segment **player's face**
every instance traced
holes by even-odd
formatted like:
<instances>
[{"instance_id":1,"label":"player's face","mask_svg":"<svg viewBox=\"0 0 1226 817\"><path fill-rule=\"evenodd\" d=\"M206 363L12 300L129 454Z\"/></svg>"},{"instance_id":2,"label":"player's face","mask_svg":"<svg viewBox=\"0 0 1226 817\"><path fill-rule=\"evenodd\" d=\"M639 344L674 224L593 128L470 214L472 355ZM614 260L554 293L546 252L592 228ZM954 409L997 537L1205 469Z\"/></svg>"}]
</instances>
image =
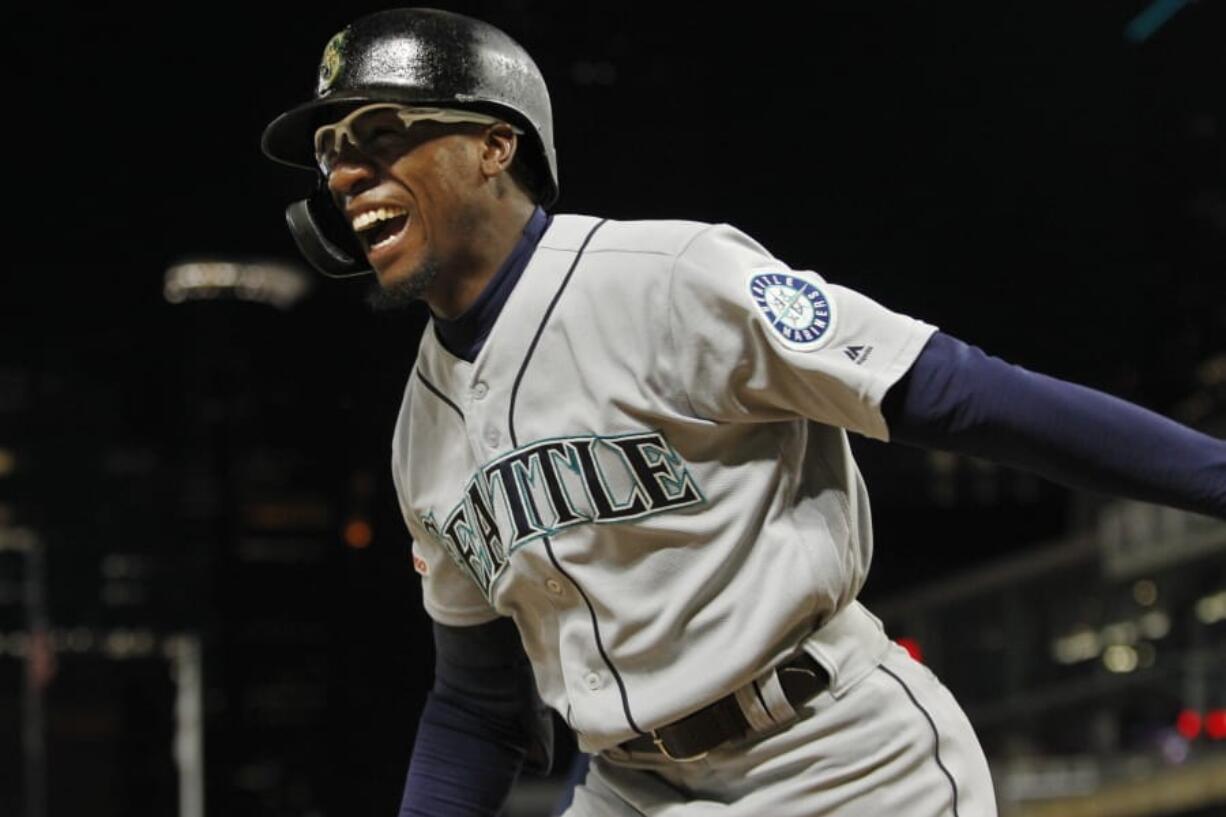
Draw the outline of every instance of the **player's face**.
<instances>
[{"instance_id":1,"label":"player's face","mask_svg":"<svg viewBox=\"0 0 1226 817\"><path fill-rule=\"evenodd\" d=\"M465 263L467 238L479 217L472 203L471 185L474 148L480 141L481 126L420 121L405 129L393 111L383 110L360 116L351 126L361 148L345 141L328 168L327 182L336 203L353 228L383 291L371 298L372 307L395 307L427 295L438 276Z\"/></svg>"}]
</instances>

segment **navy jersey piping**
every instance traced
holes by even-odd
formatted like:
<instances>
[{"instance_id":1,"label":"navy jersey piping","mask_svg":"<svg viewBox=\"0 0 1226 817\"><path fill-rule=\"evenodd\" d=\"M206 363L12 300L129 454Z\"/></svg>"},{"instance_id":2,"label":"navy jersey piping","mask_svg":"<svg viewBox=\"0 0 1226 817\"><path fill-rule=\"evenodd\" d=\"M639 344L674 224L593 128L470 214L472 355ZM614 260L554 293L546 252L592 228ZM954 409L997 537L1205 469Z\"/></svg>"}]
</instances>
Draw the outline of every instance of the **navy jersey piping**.
<instances>
[{"instance_id":1,"label":"navy jersey piping","mask_svg":"<svg viewBox=\"0 0 1226 817\"><path fill-rule=\"evenodd\" d=\"M953 817L958 817L958 797L957 786L951 773L942 761L939 752L939 743L940 737L933 719L924 707L920 704L904 681L896 674L882 664L877 667L894 679L902 688L915 707L921 712L931 728L934 739L934 757L938 766L948 780L952 789L953 805Z\"/></svg>"},{"instance_id":2,"label":"navy jersey piping","mask_svg":"<svg viewBox=\"0 0 1226 817\"><path fill-rule=\"evenodd\" d=\"M513 384L508 411L508 426L514 447L519 447L514 424L515 405L522 380L542 334L560 298L593 236L609 219L601 219L589 232L577 251L575 257L562 282L550 302L535 332Z\"/></svg>"},{"instance_id":3,"label":"navy jersey piping","mask_svg":"<svg viewBox=\"0 0 1226 817\"><path fill-rule=\"evenodd\" d=\"M519 444L514 422L515 406L520 386L543 331L586 249L593 236L609 219L603 219L591 229L576 253L575 258L547 308L539 324L514 381L508 413L508 427L513 447L517 448ZM619 672L611 660L604 646L593 605L582 587L560 564L554 552L550 536L543 536L542 540L550 560L554 567L578 592L588 610L593 629L595 643L602 660L612 675L617 685L627 723L637 734L646 734L635 722L631 712L625 684Z\"/></svg>"},{"instance_id":4,"label":"navy jersey piping","mask_svg":"<svg viewBox=\"0 0 1226 817\"><path fill-rule=\"evenodd\" d=\"M421 374L420 369L415 370L418 377L428 389L447 405L457 413L463 422L464 416L460 408L439 389Z\"/></svg>"}]
</instances>

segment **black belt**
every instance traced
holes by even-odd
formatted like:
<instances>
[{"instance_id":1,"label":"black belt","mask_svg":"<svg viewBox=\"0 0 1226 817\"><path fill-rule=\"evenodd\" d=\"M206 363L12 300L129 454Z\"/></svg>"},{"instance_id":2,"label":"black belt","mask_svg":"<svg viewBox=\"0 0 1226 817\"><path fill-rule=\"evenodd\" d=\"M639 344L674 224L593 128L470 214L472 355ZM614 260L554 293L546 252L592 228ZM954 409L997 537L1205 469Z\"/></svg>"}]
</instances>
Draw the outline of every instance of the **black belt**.
<instances>
[{"instance_id":1,"label":"black belt","mask_svg":"<svg viewBox=\"0 0 1226 817\"><path fill-rule=\"evenodd\" d=\"M670 759L678 761L697 760L713 749L728 741L744 736L753 730L733 693L677 721L622 743L618 748L630 752L659 752ZM829 676L817 661L804 651L776 668L780 684L789 703L796 709L828 686Z\"/></svg>"}]
</instances>

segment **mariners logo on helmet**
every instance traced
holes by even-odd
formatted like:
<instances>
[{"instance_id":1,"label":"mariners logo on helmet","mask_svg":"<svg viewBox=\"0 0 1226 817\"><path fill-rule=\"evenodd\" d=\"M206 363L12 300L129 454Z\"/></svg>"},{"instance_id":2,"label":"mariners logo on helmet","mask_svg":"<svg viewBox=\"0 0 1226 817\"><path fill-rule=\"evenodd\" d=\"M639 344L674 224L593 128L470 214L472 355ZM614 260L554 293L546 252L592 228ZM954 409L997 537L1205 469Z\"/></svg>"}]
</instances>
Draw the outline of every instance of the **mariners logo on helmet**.
<instances>
[{"instance_id":1,"label":"mariners logo on helmet","mask_svg":"<svg viewBox=\"0 0 1226 817\"><path fill-rule=\"evenodd\" d=\"M348 29L345 29L333 36L326 45L319 68L319 79L316 94L321 96L328 90L339 73L343 59L341 51Z\"/></svg>"}]
</instances>

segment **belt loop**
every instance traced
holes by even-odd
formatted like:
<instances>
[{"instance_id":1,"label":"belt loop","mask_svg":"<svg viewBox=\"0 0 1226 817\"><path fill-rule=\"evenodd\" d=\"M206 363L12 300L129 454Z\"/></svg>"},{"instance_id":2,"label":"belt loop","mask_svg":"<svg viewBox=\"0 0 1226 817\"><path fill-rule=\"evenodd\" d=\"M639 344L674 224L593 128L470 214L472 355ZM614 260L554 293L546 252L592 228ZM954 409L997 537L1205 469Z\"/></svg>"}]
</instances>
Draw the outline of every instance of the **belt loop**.
<instances>
[{"instance_id":1,"label":"belt loop","mask_svg":"<svg viewBox=\"0 0 1226 817\"><path fill-rule=\"evenodd\" d=\"M805 640L803 647L830 675L829 691L837 699L880 664L889 650L891 642L885 632L882 622L858 601L854 601L835 614Z\"/></svg>"},{"instance_id":2,"label":"belt loop","mask_svg":"<svg viewBox=\"0 0 1226 817\"><path fill-rule=\"evenodd\" d=\"M789 723L796 717L796 711L788 700L780 682L778 672L780 668L776 667L764 672L753 681L737 690L735 694L737 702L750 725L756 731L765 731L777 725Z\"/></svg>"}]
</instances>

